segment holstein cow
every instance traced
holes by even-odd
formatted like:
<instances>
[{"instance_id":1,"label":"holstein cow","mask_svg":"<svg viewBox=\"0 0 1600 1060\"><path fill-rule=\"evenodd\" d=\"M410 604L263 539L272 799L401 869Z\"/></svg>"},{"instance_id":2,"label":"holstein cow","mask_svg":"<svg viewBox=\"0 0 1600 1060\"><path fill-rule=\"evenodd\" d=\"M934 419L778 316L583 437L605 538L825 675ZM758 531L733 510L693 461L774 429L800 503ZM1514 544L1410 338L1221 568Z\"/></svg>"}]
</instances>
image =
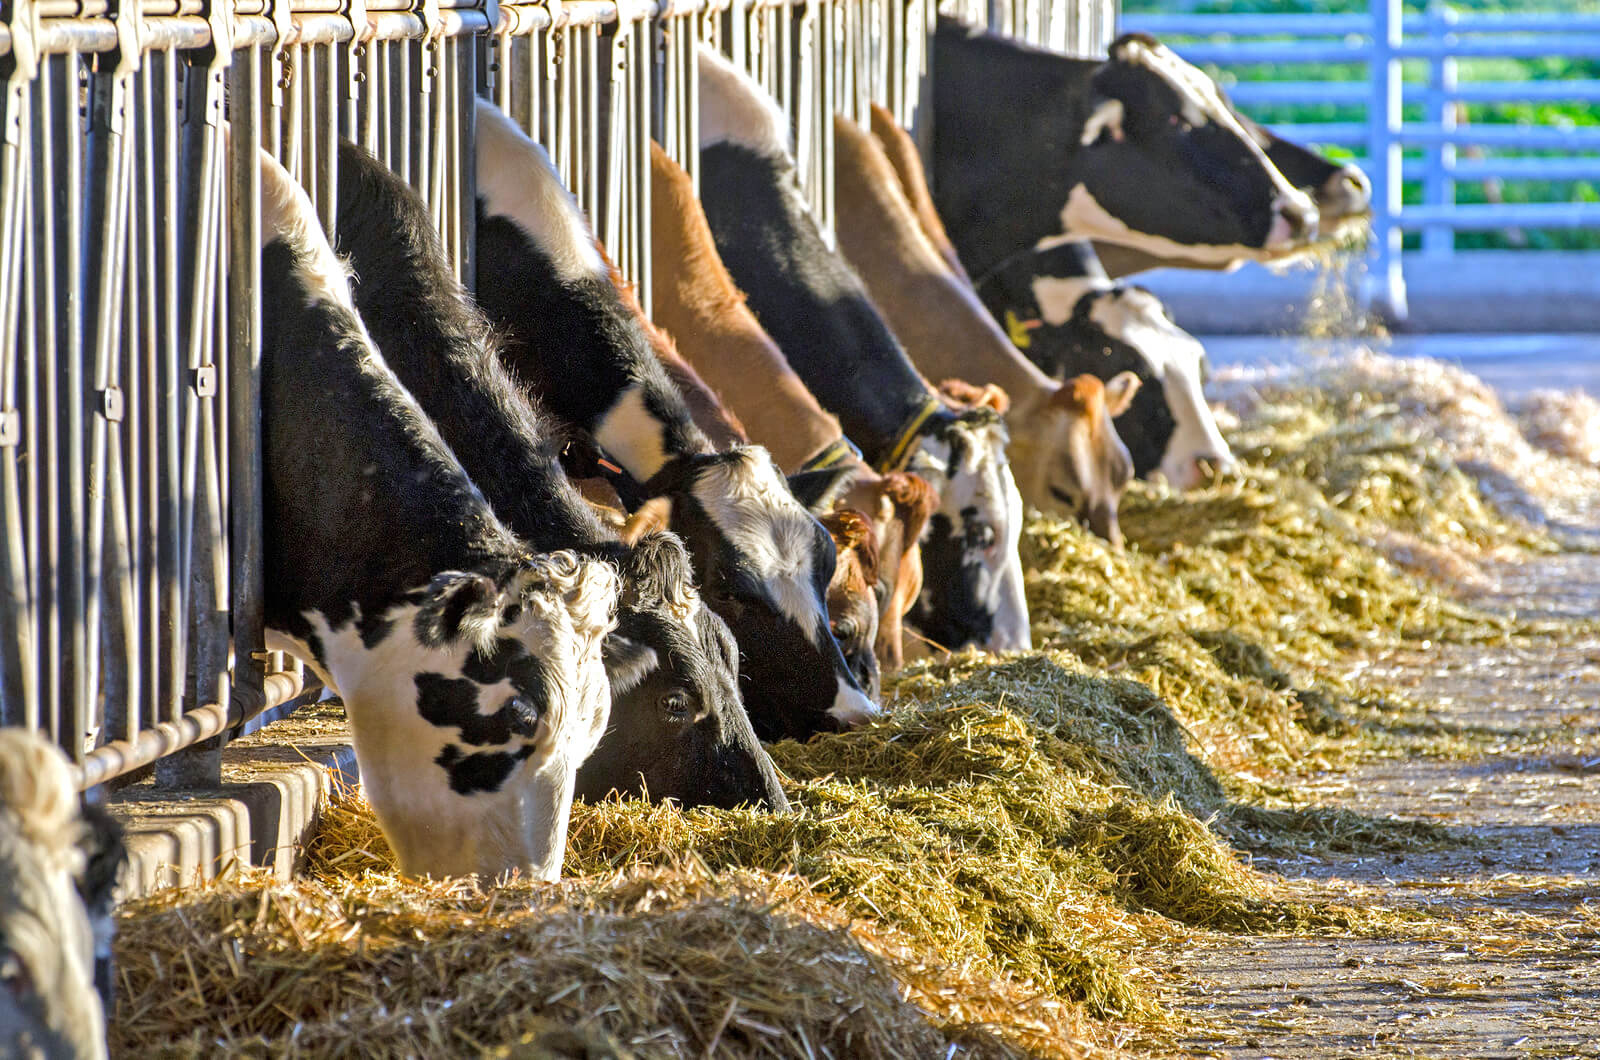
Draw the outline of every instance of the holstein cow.
<instances>
[{"instance_id":1,"label":"holstein cow","mask_svg":"<svg viewBox=\"0 0 1600 1060\"><path fill-rule=\"evenodd\" d=\"M1065 386L1045 376L1010 343L967 282L953 273L924 231L879 140L843 115L835 115L835 189L838 243L920 372L933 379L960 378L1001 387L1010 398L1002 411L1010 434L1009 457L1024 501L1038 508L1076 518L1115 545L1122 543L1116 515L1118 500L1132 474L1131 461L1109 418L1125 410L1140 386L1133 372L1121 372L1103 386L1098 379Z\"/></svg>"},{"instance_id":2,"label":"holstein cow","mask_svg":"<svg viewBox=\"0 0 1600 1060\"><path fill-rule=\"evenodd\" d=\"M478 297L488 315L508 336L502 357L565 420L589 434L643 489L643 496L671 498L670 525L687 541L710 606L727 621L742 651L741 682L755 727L764 738L807 737L818 731L855 726L879 712L851 671L829 631L825 594L836 561L830 536L794 498L772 458L760 447L739 447L718 454L699 430L653 354L648 324L617 281L545 152L498 109L480 99L477 130L478 220Z\"/></svg>"},{"instance_id":3,"label":"holstein cow","mask_svg":"<svg viewBox=\"0 0 1600 1060\"><path fill-rule=\"evenodd\" d=\"M841 421L847 435L879 470L910 469L928 479L940 496L940 507L923 539L924 588L913 616L925 635L950 648L974 642L995 649L1027 648L1031 642L1018 548L1023 506L1005 459L1005 427L987 408L953 415L917 373L847 263L827 245L800 191L784 112L752 79L706 46L699 50L701 199L719 254L756 314L808 388Z\"/></svg>"},{"instance_id":4,"label":"holstein cow","mask_svg":"<svg viewBox=\"0 0 1600 1060\"><path fill-rule=\"evenodd\" d=\"M834 496L840 488L838 475L826 469L790 476L789 481L798 498L815 514L834 542L837 559L827 592L830 629L848 665L870 697L876 699L880 689L880 669L874 650L879 611L876 593L877 548L865 515L850 508L834 510ZM669 344L655 351L675 387L682 394L696 424L722 448L748 444L749 440L740 422L686 361Z\"/></svg>"},{"instance_id":5,"label":"holstein cow","mask_svg":"<svg viewBox=\"0 0 1600 1060\"><path fill-rule=\"evenodd\" d=\"M567 552L536 554L501 524L429 421L379 355L354 308L345 267L334 255L303 192L277 163L262 155L262 302L265 312L262 375L266 613L269 646L290 648L344 699L364 789L404 873L437 875L525 873L547 881L559 877L576 771L601 738L611 703L601 642L616 620L617 576L611 565Z\"/></svg>"},{"instance_id":6,"label":"holstein cow","mask_svg":"<svg viewBox=\"0 0 1600 1060\"><path fill-rule=\"evenodd\" d=\"M921 592L922 571L918 541L939 499L920 476L898 471L882 475L870 468L844 436L838 420L822 408L757 320L720 259L690 176L658 146L652 143L652 288L654 317L674 338L677 349L741 424L754 424L753 439L768 448L781 468L790 474L835 470L849 478L837 502L867 515L876 549L878 620L874 654L882 668L896 670L904 663L902 620Z\"/></svg>"},{"instance_id":7,"label":"holstein cow","mask_svg":"<svg viewBox=\"0 0 1600 1060\"><path fill-rule=\"evenodd\" d=\"M1317 212L1310 199L1279 172L1207 77L1146 34L1125 34L1111 44L1108 60L1070 58L941 18L933 42L933 182L935 201L968 273L979 277L1007 256L1053 236L1070 235L1130 246L1158 256L1215 265L1274 257L1308 242L1316 234Z\"/></svg>"},{"instance_id":8,"label":"holstein cow","mask_svg":"<svg viewBox=\"0 0 1600 1060\"><path fill-rule=\"evenodd\" d=\"M424 205L414 192L367 153L349 144L341 146L337 217L340 247L349 254L358 277L355 300L385 360L422 406L509 527L536 549L568 548L615 565L622 577L617 629L605 642L605 660L612 696L612 724L578 776L578 795L593 799L613 790L722 806L759 802L784 811L788 807L772 764L758 742L738 695L738 652L724 623L701 604L683 544L670 534L644 534L626 545L604 526L573 488L557 460L562 438L550 419L517 387L500 361L488 324L456 279L444 256Z\"/></svg>"},{"instance_id":9,"label":"holstein cow","mask_svg":"<svg viewBox=\"0 0 1600 1060\"><path fill-rule=\"evenodd\" d=\"M35 732L19 728L0 729L0 1056L72 1060L98 1060L106 1056L105 1019L111 1008L109 981L97 983L97 953L102 935L109 944L111 894L124 853L119 829L103 810L80 804L65 756Z\"/></svg>"},{"instance_id":10,"label":"holstein cow","mask_svg":"<svg viewBox=\"0 0 1600 1060\"><path fill-rule=\"evenodd\" d=\"M1371 181L1357 165L1336 162L1303 146L1287 141L1242 115L1238 115L1241 125L1258 141L1267 157L1291 184L1309 195L1318 209L1318 233L1316 243L1293 249L1284 256L1288 261L1319 243L1336 243L1360 230L1371 213ZM1186 258L1162 258L1137 248L1096 241L1095 249L1109 276L1116 278L1158 267L1198 267L1227 268L1234 263L1226 262L1213 265Z\"/></svg>"},{"instance_id":11,"label":"holstein cow","mask_svg":"<svg viewBox=\"0 0 1600 1060\"><path fill-rule=\"evenodd\" d=\"M1135 475L1161 474L1175 489L1186 489L1233 465L1233 456L1202 393L1204 350L1200 343L1174 323L1158 299L1143 288L1109 281L1087 242L1071 240L1014 255L979 281L979 294L996 319L1004 324L1018 347L1041 371L1060 379L1086 372L1107 380L1128 372L1136 373L1142 385L1130 405L1116 418L1116 427L1133 460Z\"/></svg>"}]
</instances>

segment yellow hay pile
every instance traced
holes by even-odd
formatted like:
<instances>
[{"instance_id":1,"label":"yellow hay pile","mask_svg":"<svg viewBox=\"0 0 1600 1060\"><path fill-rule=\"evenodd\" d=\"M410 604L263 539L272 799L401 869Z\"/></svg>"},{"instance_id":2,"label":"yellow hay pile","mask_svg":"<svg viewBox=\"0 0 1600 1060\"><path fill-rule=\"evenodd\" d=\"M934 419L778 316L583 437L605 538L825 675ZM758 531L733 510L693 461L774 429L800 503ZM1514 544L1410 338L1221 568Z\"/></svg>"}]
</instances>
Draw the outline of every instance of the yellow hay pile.
<instances>
[{"instance_id":1,"label":"yellow hay pile","mask_svg":"<svg viewBox=\"0 0 1600 1060\"><path fill-rule=\"evenodd\" d=\"M1038 518L1024 539L1038 651L998 660L968 653L920 664L886 683L889 716L859 731L772 748L797 813L782 816L613 801L574 809L564 883L558 887L402 880L368 809L357 797L330 808L301 881L248 880L138 903L125 912L118 947L124 1002L114 1028L119 1055L498 1055L522 1057L1075 1057L1114 1049L1130 1033L1161 1033L1146 945L1188 924L1243 931L1359 927L1366 915L1293 901L1223 841L1265 849L1400 849L1441 840L1439 829L1333 811L1240 804L1239 795L1270 790L1271 770L1292 768L1340 743L1366 746L1407 708L1345 683L1339 669L1355 655L1406 639L1514 636L1513 622L1455 604L1439 586L1402 571L1381 552L1378 530L1391 529L1430 547L1554 547L1537 530L1503 519L1436 447L1348 426L1326 396L1280 394L1240 422L1243 474L1181 498L1141 486L1130 493L1122 517L1132 547L1118 555L1076 527Z\"/></svg>"}]
</instances>

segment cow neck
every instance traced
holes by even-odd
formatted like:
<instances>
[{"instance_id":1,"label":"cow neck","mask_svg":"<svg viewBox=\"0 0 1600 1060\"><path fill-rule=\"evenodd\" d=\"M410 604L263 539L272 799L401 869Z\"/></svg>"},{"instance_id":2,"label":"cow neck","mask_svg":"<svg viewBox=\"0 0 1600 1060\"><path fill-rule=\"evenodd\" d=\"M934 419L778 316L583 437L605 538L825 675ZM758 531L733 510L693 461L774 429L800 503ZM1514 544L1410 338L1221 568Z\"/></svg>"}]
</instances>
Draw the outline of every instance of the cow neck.
<instances>
[{"instance_id":1,"label":"cow neck","mask_svg":"<svg viewBox=\"0 0 1600 1060\"><path fill-rule=\"evenodd\" d=\"M748 304L803 383L822 405L837 416L844 431L875 466L882 466L903 437L905 427L935 398L873 305L861 281L838 254L827 246L801 195L792 162L784 157L765 156L745 146L722 142L702 147L702 204L718 250L733 279L748 296Z\"/></svg>"},{"instance_id":2,"label":"cow neck","mask_svg":"<svg viewBox=\"0 0 1600 1060\"><path fill-rule=\"evenodd\" d=\"M981 275L1006 255L1060 229L1060 211L1068 197L1079 152L1078 132L1089 114L1092 77L1105 60L1072 58L985 33L972 34L970 28L950 19L940 19L934 42L934 151L933 180L936 205L964 265L972 275ZM1018 112L1018 100L1027 100L1025 112Z\"/></svg>"},{"instance_id":3,"label":"cow neck","mask_svg":"<svg viewBox=\"0 0 1600 1060\"><path fill-rule=\"evenodd\" d=\"M448 266L425 209L406 185L365 152L348 143L341 145L338 226L341 251L348 256L360 281L354 290L356 306L389 366L426 412L500 517L535 549L600 546L614 540L572 487L558 462L560 439L556 426L520 390L499 362L488 326Z\"/></svg>"},{"instance_id":4,"label":"cow neck","mask_svg":"<svg viewBox=\"0 0 1600 1060\"><path fill-rule=\"evenodd\" d=\"M318 611L336 628L351 620L377 631L394 605L443 570L504 571L527 553L496 517L415 402L374 349L351 305L306 282L290 247L279 239L264 248L261 275L264 305L279 308L264 315L262 382L265 503L275 516L267 521L265 551L268 557L305 556L309 565L282 564L267 581L267 619L274 628L306 636L305 611ZM324 488L345 489L338 520L329 520L315 499ZM297 575L301 567L318 572L312 578ZM395 532L403 533L403 547L397 547Z\"/></svg>"},{"instance_id":5,"label":"cow neck","mask_svg":"<svg viewBox=\"0 0 1600 1060\"><path fill-rule=\"evenodd\" d=\"M762 328L717 253L712 234L688 173L652 142L652 199L653 317L674 339L678 351L786 473L797 470L842 441L840 422L824 410L784 358L783 353Z\"/></svg>"},{"instance_id":6,"label":"cow neck","mask_svg":"<svg viewBox=\"0 0 1600 1060\"><path fill-rule=\"evenodd\" d=\"M845 117L835 116L837 230L840 247L867 285L868 291L921 373L931 380L958 378L973 382L997 384L1006 390L1017 413L1023 415L1048 399L1057 386L1017 351L984 308L969 284L955 276L923 229L891 163L877 140Z\"/></svg>"}]
</instances>

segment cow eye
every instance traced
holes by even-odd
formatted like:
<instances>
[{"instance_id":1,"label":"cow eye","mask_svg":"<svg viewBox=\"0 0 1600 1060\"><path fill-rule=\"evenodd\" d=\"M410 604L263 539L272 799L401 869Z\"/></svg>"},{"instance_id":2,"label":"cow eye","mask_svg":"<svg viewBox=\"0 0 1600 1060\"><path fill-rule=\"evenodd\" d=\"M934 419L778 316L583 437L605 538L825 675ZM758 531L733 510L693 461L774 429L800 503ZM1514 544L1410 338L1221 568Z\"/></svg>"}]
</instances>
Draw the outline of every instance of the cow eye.
<instances>
[{"instance_id":1,"label":"cow eye","mask_svg":"<svg viewBox=\"0 0 1600 1060\"><path fill-rule=\"evenodd\" d=\"M995 544L996 534L992 525L985 522L973 522L967 526L967 538L970 546L987 550Z\"/></svg>"},{"instance_id":2,"label":"cow eye","mask_svg":"<svg viewBox=\"0 0 1600 1060\"><path fill-rule=\"evenodd\" d=\"M19 998L26 994L31 993L33 988L32 979L27 967L15 953L8 950L0 950L0 985L14 997Z\"/></svg>"},{"instance_id":3,"label":"cow eye","mask_svg":"<svg viewBox=\"0 0 1600 1060\"><path fill-rule=\"evenodd\" d=\"M854 620L847 618L839 621L833 625L832 630L835 640L844 641L853 638L857 633L857 625Z\"/></svg>"},{"instance_id":4,"label":"cow eye","mask_svg":"<svg viewBox=\"0 0 1600 1060\"><path fill-rule=\"evenodd\" d=\"M681 723L689 719L693 711L693 703L691 697L685 692L681 690L676 690L662 696L660 703L665 719L670 723Z\"/></svg>"}]
</instances>

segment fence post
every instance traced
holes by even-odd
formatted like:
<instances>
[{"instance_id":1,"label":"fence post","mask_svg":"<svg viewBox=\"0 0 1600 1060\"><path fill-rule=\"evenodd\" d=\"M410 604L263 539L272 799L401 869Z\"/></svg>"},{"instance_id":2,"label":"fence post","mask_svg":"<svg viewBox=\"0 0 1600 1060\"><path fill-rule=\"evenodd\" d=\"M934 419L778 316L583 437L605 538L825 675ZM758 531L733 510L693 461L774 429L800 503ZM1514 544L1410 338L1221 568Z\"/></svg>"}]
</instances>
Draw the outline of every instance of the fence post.
<instances>
[{"instance_id":1,"label":"fence post","mask_svg":"<svg viewBox=\"0 0 1600 1060\"><path fill-rule=\"evenodd\" d=\"M1426 94L1426 122L1443 129L1453 129L1456 125L1456 114L1453 96L1457 86L1457 63L1453 56L1439 54L1430 59L1428 88ZM1453 174L1457 148L1452 144L1442 143L1428 149L1425 155L1424 202L1430 206L1453 205L1455 196ZM1428 39L1442 43L1453 42L1452 28L1457 20L1457 13L1441 0L1430 0L1427 12ZM1454 229L1447 225L1429 225L1422 232L1422 250L1429 257L1450 256L1454 250Z\"/></svg>"},{"instance_id":2,"label":"fence post","mask_svg":"<svg viewBox=\"0 0 1600 1060\"><path fill-rule=\"evenodd\" d=\"M1373 309L1393 321L1403 321L1407 315L1406 296L1401 261L1401 231L1395 222L1401 208L1402 172L1401 144L1397 138L1402 122L1402 68L1395 52L1403 40L1402 0L1371 0L1372 33L1368 114L1368 150L1373 188L1373 211L1372 230L1375 256L1368 297Z\"/></svg>"}]
</instances>

